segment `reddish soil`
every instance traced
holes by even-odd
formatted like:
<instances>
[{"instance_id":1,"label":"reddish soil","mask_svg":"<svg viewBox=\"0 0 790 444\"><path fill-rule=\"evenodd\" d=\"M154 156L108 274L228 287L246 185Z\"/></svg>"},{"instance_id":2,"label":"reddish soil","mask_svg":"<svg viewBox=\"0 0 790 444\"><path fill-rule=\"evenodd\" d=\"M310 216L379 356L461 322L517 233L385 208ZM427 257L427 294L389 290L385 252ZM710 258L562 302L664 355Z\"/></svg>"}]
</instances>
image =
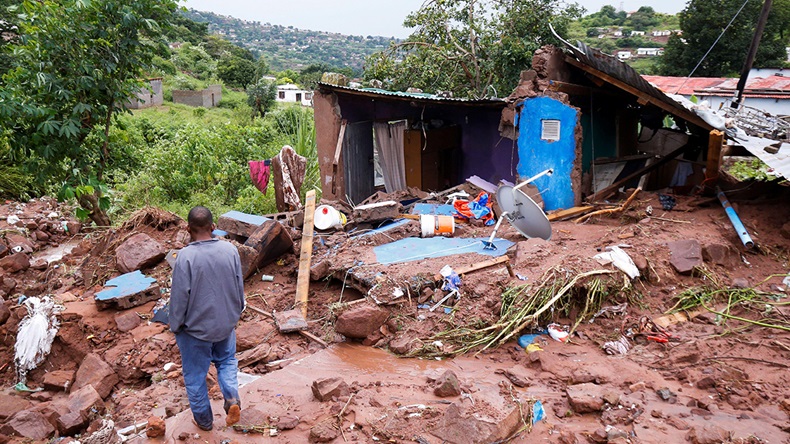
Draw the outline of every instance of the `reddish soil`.
<instances>
[{"instance_id":1,"label":"reddish soil","mask_svg":"<svg viewBox=\"0 0 790 444\"><path fill-rule=\"evenodd\" d=\"M176 442L366 442L473 443L513 425L517 431L534 399L542 402L546 418L513 437L511 442L584 443L588 442L703 443L729 442L790 443L790 383L786 378L790 364L790 332L705 314L666 327L680 342L633 344L626 355L607 355L600 346L619 337L623 315L600 316L591 324L585 318L566 344L539 336L540 351L529 354L513 339L496 348L451 358L399 358L388 350L396 342L413 342L402 351L417 354L440 332L476 321L486 326L499 320L502 292L517 285L537 284L548 269L560 270L568 276L596 269L616 270L591 258L607 246L628 244L624 249L648 272L623 291L628 281L618 270L604 280L609 290L604 307L628 302L627 316L659 318L677 302L673 299L685 289L718 281L723 288L745 286L762 292L772 317L790 325L789 290L782 280L789 273L790 241L781 233L790 218L787 192L772 200L733 201L758 248L745 250L717 200L678 196L673 211L662 211L657 195L643 191L623 215L595 217L584 223L553 222L550 242L527 240L505 223L497 235L517 243L508 253L516 278L499 265L462 276L461 297L450 313L417 308L419 292L392 299L392 290L429 277L447 263L457 268L489 259L472 253L387 266L367 265L378 274L376 297L390 316L383 326L363 340L349 340L333 330L338 315L364 304L340 304L364 298L345 272L360 261L370 265L373 246L420 233L417 221L383 234L352 239L344 233L317 236L312 263L329 262L328 279L311 282L308 309L309 332L331 344L328 349L297 333L279 334L271 319L248 309L238 327L239 352L264 343L271 347L266 357L242 371L260 378L242 387L242 423L248 424L247 433L225 427L220 395L209 376L216 417L214 432L203 432L192 423L180 373L178 349L166 326L151 321L156 301L124 311L98 310L92 298L106 280L116 275L113 250L132 234L145 232L170 249L184 245L183 221L164 212L147 208L115 231L52 235L46 242L33 242L38 252L50 252L66 243L79 246L61 261L15 273L0 271L0 280L13 279L17 287L4 297L11 316L1 325L0 378L6 388L16 383L13 358L17 327L26 310L17 304L18 297L51 294L65 306L59 331L47 360L28 375L28 387L41 387L46 372L77 369L87 353L98 353L121 379L105 402L117 429L145 421L152 415L167 418L165 436L151 441ZM293 308L299 257L289 253L246 280L247 304L269 312ZM722 245L729 251L727 266L705 261L706 274L679 275L670 264L669 241L696 240L703 246ZM0 217L22 212L33 220L56 209L64 220L69 211L49 200L23 205L10 202L0 206ZM605 401L588 413L571 402L568 388L587 383L602 391ZM310 388L314 380L340 376L349 388L328 401L318 402ZM68 400L64 392L15 393L11 388L3 393L26 398L35 410L44 411ZM443 398L434 395L434 381L447 369L455 372L463 395ZM550 311L548 321L571 326L583 303L577 299L565 310ZM126 333L118 329L115 316L136 312L144 322ZM168 290L170 269L164 261L145 272ZM488 237L492 228L460 224L456 237ZM755 320L754 304L732 307L730 314ZM0 219L4 236L16 229ZM444 343L437 348L450 353L456 345ZM272 282L261 281L262 274L275 276ZM301 242L296 230L295 252ZM166 372L165 363L177 364ZM133 441L146 441L144 433Z\"/></svg>"}]
</instances>

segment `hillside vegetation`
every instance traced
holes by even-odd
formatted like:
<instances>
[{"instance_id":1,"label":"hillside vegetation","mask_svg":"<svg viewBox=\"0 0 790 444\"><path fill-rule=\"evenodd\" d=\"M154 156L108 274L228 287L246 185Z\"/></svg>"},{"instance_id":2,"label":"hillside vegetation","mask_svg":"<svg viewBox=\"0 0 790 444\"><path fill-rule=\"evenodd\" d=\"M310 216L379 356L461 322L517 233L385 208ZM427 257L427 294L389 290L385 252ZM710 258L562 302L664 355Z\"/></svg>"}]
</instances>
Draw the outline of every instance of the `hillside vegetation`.
<instances>
[{"instance_id":1,"label":"hillside vegetation","mask_svg":"<svg viewBox=\"0 0 790 444\"><path fill-rule=\"evenodd\" d=\"M185 17L199 23L207 23L209 33L215 33L232 42L249 50L258 57L263 56L273 71L289 70L300 71L311 65L322 64L331 67L350 67L355 75L361 76L365 59L368 55L386 48L391 41L397 40L393 37L371 36L357 36L299 29L292 26L285 26L255 21L248 21L232 17L192 9L181 12Z\"/></svg>"}]
</instances>

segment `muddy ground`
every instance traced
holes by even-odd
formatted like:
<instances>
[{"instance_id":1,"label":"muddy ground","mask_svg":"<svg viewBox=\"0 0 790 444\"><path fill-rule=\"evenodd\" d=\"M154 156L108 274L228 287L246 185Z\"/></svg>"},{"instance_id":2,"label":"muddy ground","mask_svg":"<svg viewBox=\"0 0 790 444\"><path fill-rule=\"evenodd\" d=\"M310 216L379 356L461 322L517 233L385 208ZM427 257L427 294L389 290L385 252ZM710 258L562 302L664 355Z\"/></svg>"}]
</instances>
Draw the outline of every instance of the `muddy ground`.
<instances>
[{"instance_id":1,"label":"muddy ground","mask_svg":"<svg viewBox=\"0 0 790 444\"><path fill-rule=\"evenodd\" d=\"M505 223L497 235L516 244L507 251L515 277L500 265L463 275L458 302L432 311L426 310L444 294L430 277L447 264L457 268L491 258L472 253L384 266L371 264L373 246L421 234L417 220L386 233L354 238L345 233L318 233L314 242L313 264L325 263L319 279L309 284L308 332L329 344L328 348L298 333L280 334L268 314L293 308L299 259L290 252L246 280L247 303L260 311L246 310L238 327L239 353L258 348L258 359L241 371L258 378L242 386L242 427L226 428L217 385L208 377L216 414L214 431L204 433L191 422L173 336L163 324L152 321L154 309L166 302L170 268L164 260L142 271L157 279L163 298L129 309L99 310L93 298L107 279L118 275L115 250L132 235L145 232L167 249L184 246L184 221L154 208L142 210L120 227L110 231L82 230L69 216L71 210L48 199L26 203L6 202L0 209L3 244L10 248L25 239L28 267L11 265L0 269L4 305L0 376L4 389L0 404L1 442L43 442L56 435L64 442L113 442L97 438L102 418L112 420L117 430L156 417L165 419L164 436L148 439L143 432L129 435L134 442L383 442L458 443L504 442L601 443L605 442L790 443L790 348L788 288L790 197L781 187L768 197L730 197L757 247L746 250L716 199L675 195L677 207L665 212L656 193L641 192L627 211L582 222L552 222L552 240L526 239ZM603 307L628 303L624 313L600 315L590 322L590 310L584 310L590 279L579 280L563 301L501 345L453 356L464 344L435 336L460 327L483 328L499 321L505 291L520 286L536 287L550 275L564 283L581 273L598 270L611 272L599 275ZM673 319L667 329L677 342L629 341L627 354L608 355L601 345L620 338L625 316L661 319L687 288L715 285L727 298L740 288L756 298L728 307L726 298L708 302L722 316L700 309L691 320ZM27 376L30 392L17 392L13 356L19 322L26 314L19 297L51 295L65 307L50 355ZM618 269L596 262L592 257L612 245L620 245L634 260L642 275L631 282ZM528 353L516 340L521 334L540 333L551 321L570 328L579 323L566 343L541 334L534 341L541 350ZM92 382L102 399L81 411L71 386L90 373L103 375ZM455 237L488 237L491 227L460 223ZM366 299L363 283L351 281L367 267L375 270L376 287ZM678 265L678 240L698 245L699 252ZM540 421L533 417L537 400L545 413ZM736 318L760 320L777 328L756 325ZM299 252L301 233L289 228ZM677 271L689 263L697 270L687 275ZM8 225L10 215L17 215L23 222ZM395 287L406 290L401 297L393 297ZM71 250L60 260L51 254Z\"/></svg>"}]
</instances>

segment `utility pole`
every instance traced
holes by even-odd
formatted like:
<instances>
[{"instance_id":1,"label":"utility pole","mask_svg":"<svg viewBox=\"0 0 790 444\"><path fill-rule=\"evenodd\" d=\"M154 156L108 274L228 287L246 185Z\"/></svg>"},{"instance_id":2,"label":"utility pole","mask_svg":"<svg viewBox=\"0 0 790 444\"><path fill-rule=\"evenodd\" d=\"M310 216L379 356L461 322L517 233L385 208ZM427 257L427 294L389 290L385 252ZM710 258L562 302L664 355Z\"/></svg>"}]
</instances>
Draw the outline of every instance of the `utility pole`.
<instances>
[{"instance_id":1,"label":"utility pole","mask_svg":"<svg viewBox=\"0 0 790 444\"><path fill-rule=\"evenodd\" d=\"M763 33L772 4L772 0L765 0L763 6L749 50L737 85L737 94L736 98L731 104L731 108L736 109L739 107L742 100L743 93L748 76L753 64L754 59Z\"/></svg>"}]
</instances>

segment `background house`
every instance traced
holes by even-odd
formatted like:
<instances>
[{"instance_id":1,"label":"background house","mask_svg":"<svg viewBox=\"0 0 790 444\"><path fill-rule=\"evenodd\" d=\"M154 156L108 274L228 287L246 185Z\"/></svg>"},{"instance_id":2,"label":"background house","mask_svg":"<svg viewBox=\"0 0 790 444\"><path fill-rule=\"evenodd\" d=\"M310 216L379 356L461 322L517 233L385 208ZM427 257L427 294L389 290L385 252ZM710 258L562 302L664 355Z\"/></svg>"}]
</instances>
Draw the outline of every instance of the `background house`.
<instances>
[{"instance_id":1,"label":"background house","mask_svg":"<svg viewBox=\"0 0 790 444\"><path fill-rule=\"evenodd\" d=\"M131 109L141 109L153 106L158 106L163 104L163 98L162 77L158 78L153 78L146 81L147 85L139 90L136 94L131 97L126 106Z\"/></svg>"},{"instance_id":2,"label":"background house","mask_svg":"<svg viewBox=\"0 0 790 444\"><path fill-rule=\"evenodd\" d=\"M222 98L221 85L211 85L205 89L196 91L188 90L173 90L173 102L195 107L200 107L209 108L218 106Z\"/></svg>"},{"instance_id":3,"label":"background house","mask_svg":"<svg viewBox=\"0 0 790 444\"><path fill-rule=\"evenodd\" d=\"M304 106L312 106L312 102L313 92L311 91L301 89L300 87L294 84L277 85L277 95L276 100L277 102L292 103L298 103Z\"/></svg>"}]
</instances>

